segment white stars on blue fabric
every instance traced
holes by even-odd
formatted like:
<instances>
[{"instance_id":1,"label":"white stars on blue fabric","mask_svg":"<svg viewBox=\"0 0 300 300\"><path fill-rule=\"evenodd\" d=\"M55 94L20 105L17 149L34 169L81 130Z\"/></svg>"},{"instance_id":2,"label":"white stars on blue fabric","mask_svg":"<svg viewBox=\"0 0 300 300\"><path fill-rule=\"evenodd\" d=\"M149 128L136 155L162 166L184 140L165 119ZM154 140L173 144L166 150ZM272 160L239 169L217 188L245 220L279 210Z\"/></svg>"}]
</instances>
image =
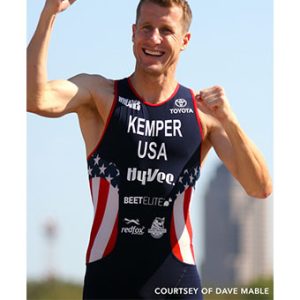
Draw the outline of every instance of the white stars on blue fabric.
<instances>
[{"instance_id":1,"label":"white stars on blue fabric","mask_svg":"<svg viewBox=\"0 0 300 300\"><path fill-rule=\"evenodd\" d=\"M94 165L98 165L99 163L100 158L98 154L96 158L94 158Z\"/></svg>"},{"instance_id":2,"label":"white stars on blue fabric","mask_svg":"<svg viewBox=\"0 0 300 300\"><path fill-rule=\"evenodd\" d=\"M187 189L190 187L195 187L196 182L200 176L200 167L196 167L196 168L185 169L181 174L181 175L179 178L173 193L177 197Z\"/></svg>"},{"instance_id":3,"label":"white stars on blue fabric","mask_svg":"<svg viewBox=\"0 0 300 300\"><path fill-rule=\"evenodd\" d=\"M88 164L88 170L89 178L95 178L97 177L104 178L109 182L110 182L112 186L118 189L119 188L120 176L120 172L116 165L112 162L108 162L100 157L99 154L95 154L89 159Z\"/></svg>"}]
</instances>

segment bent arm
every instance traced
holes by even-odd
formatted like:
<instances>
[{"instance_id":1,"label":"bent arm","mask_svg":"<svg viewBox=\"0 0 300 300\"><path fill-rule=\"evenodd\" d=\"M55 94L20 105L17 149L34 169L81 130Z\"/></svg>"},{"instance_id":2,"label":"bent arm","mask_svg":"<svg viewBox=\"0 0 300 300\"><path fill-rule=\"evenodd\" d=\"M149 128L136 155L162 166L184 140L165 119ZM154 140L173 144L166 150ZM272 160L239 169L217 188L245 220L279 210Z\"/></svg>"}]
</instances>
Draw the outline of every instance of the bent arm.
<instances>
[{"instance_id":1,"label":"bent arm","mask_svg":"<svg viewBox=\"0 0 300 300\"><path fill-rule=\"evenodd\" d=\"M216 125L212 130L209 138L217 154L232 174L240 183L248 194L253 197L260 198L265 198L271 194L272 190L272 185L271 180L266 163L262 155L255 145L244 132L236 120L228 120L220 125Z\"/></svg>"},{"instance_id":2,"label":"bent arm","mask_svg":"<svg viewBox=\"0 0 300 300\"><path fill-rule=\"evenodd\" d=\"M208 139L210 143L214 148L219 157L224 163L231 173L240 183L249 195L258 198L265 198L271 194L272 190L272 185L267 166L261 153L241 128L234 113L231 108L223 88L218 86L216 86L202 90L196 97L199 110L206 118L208 126Z\"/></svg>"},{"instance_id":3,"label":"bent arm","mask_svg":"<svg viewBox=\"0 0 300 300\"><path fill-rule=\"evenodd\" d=\"M50 117L58 117L71 112L76 112L83 104L88 104L91 99L91 95L89 87L89 75L84 74L78 75L68 80L58 80L48 81L47 72L47 61L49 44L56 16L63 8L58 5L55 11L52 1L47 1L41 14L37 28L27 48L27 110L40 115Z\"/></svg>"},{"instance_id":4,"label":"bent arm","mask_svg":"<svg viewBox=\"0 0 300 300\"><path fill-rule=\"evenodd\" d=\"M28 46L27 51L27 108L29 112L34 112L40 109L43 105L45 89L48 80L47 75L47 60L49 43L52 30L56 15L48 13L44 8L41 14L37 28Z\"/></svg>"}]
</instances>

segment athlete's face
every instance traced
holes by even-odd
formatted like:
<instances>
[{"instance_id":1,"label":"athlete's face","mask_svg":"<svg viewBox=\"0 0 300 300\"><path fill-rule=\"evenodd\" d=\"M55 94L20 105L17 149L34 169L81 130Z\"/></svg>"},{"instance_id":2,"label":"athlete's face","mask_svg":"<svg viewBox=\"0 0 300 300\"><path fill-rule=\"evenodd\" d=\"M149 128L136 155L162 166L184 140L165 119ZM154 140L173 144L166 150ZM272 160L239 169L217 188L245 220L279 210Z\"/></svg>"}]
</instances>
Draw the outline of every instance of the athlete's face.
<instances>
[{"instance_id":1,"label":"athlete's face","mask_svg":"<svg viewBox=\"0 0 300 300\"><path fill-rule=\"evenodd\" d=\"M133 49L136 60L136 64L137 70L145 72L154 75L168 74L168 72L175 72L176 66L179 58L180 52L186 48L190 39L190 33L185 32L182 22L183 13L182 8L178 6L166 7L162 7L156 4L149 2L145 2L141 8L140 15L137 21L137 24L133 25Z\"/></svg>"}]
</instances>

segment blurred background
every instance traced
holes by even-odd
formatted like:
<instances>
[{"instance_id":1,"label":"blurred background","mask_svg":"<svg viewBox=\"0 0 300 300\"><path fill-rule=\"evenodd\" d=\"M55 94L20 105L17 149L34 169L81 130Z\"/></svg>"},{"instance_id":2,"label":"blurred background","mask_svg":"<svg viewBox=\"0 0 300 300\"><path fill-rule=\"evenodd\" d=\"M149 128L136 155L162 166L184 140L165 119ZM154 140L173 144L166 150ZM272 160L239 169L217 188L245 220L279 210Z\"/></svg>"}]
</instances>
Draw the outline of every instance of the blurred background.
<instances>
[{"instance_id":1,"label":"blurred background","mask_svg":"<svg viewBox=\"0 0 300 300\"><path fill-rule=\"evenodd\" d=\"M27 263L28 299L80 299L85 268L85 254L93 218L86 167L85 151L76 116L71 115L58 119L48 119L28 114L27 125ZM273 2L269 0L224 1L220 0L203 1L189 0L194 16L191 29L192 39L188 48L182 55L177 74L178 80L183 84L197 90L216 84L224 86L231 105L244 129L263 153L272 174L273 172L273 84L272 80L273 66ZM228 287L247 286L272 288L273 260L272 245L272 196L265 200L259 200L248 197L220 162L212 151L203 166L202 175L197 185L191 208L194 231L194 243L198 266L203 286ZM134 22L137 0L121 1L78 0L70 9L57 17L49 52L48 69L49 79L67 78L79 73L97 73L109 78L116 79L130 75L134 67L134 59L131 48L131 26ZM36 27L44 1L27 0L27 41L29 41ZM266 295L238 295L236 299L273 299L272 294ZM216 295L204 297L208 299L235 299L233 295Z\"/></svg>"}]
</instances>

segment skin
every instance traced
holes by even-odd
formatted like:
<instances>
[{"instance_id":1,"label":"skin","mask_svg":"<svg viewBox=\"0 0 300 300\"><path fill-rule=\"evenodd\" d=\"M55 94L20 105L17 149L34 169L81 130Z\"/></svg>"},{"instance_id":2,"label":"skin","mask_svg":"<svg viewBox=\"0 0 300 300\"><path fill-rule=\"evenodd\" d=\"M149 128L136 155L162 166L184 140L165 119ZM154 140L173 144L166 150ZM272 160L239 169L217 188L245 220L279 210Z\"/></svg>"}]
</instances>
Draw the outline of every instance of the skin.
<instances>
[{"instance_id":1,"label":"skin","mask_svg":"<svg viewBox=\"0 0 300 300\"><path fill-rule=\"evenodd\" d=\"M27 56L27 99L28 111L39 115L53 118L62 116L69 113L77 113L81 130L85 143L87 155L95 148L102 133L112 105L114 96L114 82L99 75L79 74L67 80L48 80L46 67L49 43L56 15L68 8L76 1L46 0L36 31L28 47ZM131 83L141 97L150 103L159 103L170 97L178 83L175 78L176 68L181 53L188 46L191 36L190 32L185 32L182 23L182 11L180 7L174 6L167 8L146 2L142 7L140 17L132 28L133 51L136 58L136 65L133 73L130 77ZM194 93L197 101L198 113L202 123L204 136L201 159L204 160L209 150L213 148L231 173L240 183L249 195L258 198L265 198L272 193L272 185L266 164L262 155L240 126L236 117L230 106L223 87L213 86Z\"/></svg>"}]
</instances>

